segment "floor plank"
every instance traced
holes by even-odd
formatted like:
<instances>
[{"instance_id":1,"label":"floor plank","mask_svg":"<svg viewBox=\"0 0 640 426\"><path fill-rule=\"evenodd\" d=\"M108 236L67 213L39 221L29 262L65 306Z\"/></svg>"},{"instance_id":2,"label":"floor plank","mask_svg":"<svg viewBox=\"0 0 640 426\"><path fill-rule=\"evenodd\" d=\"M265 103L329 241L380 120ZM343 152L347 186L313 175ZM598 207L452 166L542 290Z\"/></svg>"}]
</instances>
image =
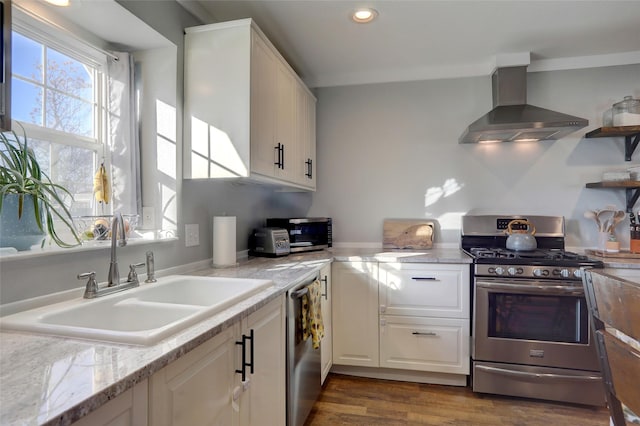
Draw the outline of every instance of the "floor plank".
<instances>
[{"instance_id":1,"label":"floor plank","mask_svg":"<svg viewBox=\"0 0 640 426\"><path fill-rule=\"evenodd\" d=\"M449 425L500 426L607 426L609 422L609 414L605 407L601 408L536 400L473 393L470 388L369 379L335 374L330 374L325 383L322 393L313 408L304 426L360 425L364 426Z\"/></svg>"}]
</instances>

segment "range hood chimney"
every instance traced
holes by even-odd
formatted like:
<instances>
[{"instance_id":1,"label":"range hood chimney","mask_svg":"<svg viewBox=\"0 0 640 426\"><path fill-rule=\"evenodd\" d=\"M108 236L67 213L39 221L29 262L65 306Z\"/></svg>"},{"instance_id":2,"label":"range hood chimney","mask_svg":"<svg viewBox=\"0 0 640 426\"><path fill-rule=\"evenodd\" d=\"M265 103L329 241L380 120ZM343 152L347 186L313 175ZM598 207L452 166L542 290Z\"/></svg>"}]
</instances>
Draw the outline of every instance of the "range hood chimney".
<instances>
[{"instance_id":1,"label":"range hood chimney","mask_svg":"<svg viewBox=\"0 0 640 426\"><path fill-rule=\"evenodd\" d=\"M589 120L526 104L526 66L513 66L509 67L497 68L492 75L493 109L470 125L459 138L459 143L481 143L527 141L556 140L587 126Z\"/></svg>"}]
</instances>

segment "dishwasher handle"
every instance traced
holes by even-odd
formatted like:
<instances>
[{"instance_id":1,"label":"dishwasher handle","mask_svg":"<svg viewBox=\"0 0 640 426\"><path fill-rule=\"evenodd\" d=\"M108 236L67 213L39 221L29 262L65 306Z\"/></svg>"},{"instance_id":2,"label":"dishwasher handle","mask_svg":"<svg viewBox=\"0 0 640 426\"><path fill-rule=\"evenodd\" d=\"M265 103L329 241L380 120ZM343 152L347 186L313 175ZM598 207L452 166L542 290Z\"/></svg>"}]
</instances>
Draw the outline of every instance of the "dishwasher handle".
<instances>
[{"instance_id":1,"label":"dishwasher handle","mask_svg":"<svg viewBox=\"0 0 640 426\"><path fill-rule=\"evenodd\" d=\"M295 291L290 294L290 297L293 299L299 299L303 296L309 293L309 291L307 287L306 287L299 290Z\"/></svg>"},{"instance_id":2,"label":"dishwasher handle","mask_svg":"<svg viewBox=\"0 0 640 426\"><path fill-rule=\"evenodd\" d=\"M297 290L291 291L289 293L290 298L293 299L299 299L303 296L309 293L309 291L308 286L312 284L317 280L320 278L316 275L311 279L307 282L301 285L297 286Z\"/></svg>"}]
</instances>

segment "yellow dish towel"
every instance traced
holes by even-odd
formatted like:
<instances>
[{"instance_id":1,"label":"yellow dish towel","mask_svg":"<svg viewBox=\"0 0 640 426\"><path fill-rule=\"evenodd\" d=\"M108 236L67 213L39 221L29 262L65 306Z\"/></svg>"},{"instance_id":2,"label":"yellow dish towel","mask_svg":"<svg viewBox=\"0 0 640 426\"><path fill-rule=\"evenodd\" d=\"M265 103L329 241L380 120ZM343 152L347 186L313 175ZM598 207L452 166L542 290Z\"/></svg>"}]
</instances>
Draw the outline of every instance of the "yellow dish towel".
<instances>
[{"instance_id":1,"label":"yellow dish towel","mask_svg":"<svg viewBox=\"0 0 640 426\"><path fill-rule=\"evenodd\" d=\"M302 296L302 322L303 340L305 341L311 336L314 350L320 348L320 341L324 336L324 329L321 308L321 285L318 279L307 287L309 292Z\"/></svg>"}]
</instances>

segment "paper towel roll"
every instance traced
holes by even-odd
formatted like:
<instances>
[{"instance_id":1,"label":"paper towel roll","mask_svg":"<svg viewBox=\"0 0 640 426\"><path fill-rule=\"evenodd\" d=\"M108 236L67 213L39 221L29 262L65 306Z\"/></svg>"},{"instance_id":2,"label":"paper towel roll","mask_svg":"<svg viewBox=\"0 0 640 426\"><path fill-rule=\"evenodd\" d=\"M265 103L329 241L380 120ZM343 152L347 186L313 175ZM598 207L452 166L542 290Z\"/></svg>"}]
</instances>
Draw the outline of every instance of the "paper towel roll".
<instances>
[{"instance_id":1,"label":"paper towel roll","mask_svg":"<svg viewBox=\"0 0 640 426\"><path fill-rule=\"evenodd\" d=\"M236 216L214 216L213 221L213 267L227 267L236 265Z\"/></svg>"}]
</instances>

